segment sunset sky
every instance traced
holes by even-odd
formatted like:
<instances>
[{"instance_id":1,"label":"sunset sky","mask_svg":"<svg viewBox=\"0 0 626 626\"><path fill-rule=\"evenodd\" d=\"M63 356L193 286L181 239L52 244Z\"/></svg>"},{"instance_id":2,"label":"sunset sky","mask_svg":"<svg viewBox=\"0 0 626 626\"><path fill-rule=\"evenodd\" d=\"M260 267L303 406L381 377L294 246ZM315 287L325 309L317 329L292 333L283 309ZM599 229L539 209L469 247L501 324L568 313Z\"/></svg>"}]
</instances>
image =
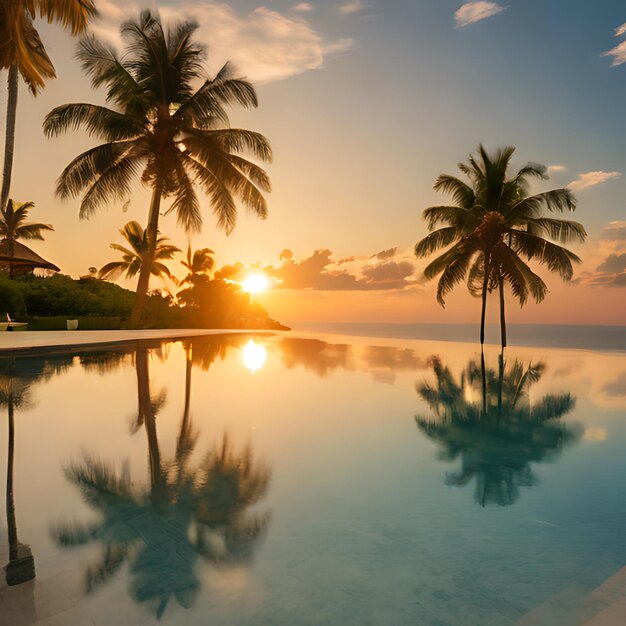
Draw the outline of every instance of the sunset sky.
<instances>
[{"instance_id":1,"label":"sunset sky","mask_svg":"<svg viewBox=\"0 0 626 626\"><path fill-rule=\"evenodd\" d=\"M276 158L268 168L273 183L268 220L260 221L241 211L237 227L230 237L218 231L208 205L202 233L193 237L191 246L215 249L217 266L258 267L277 279L276 287L260 297L271 316L283 321L475 322L480 306L461 287L443 311L435 302L433 284L424 284L411 248L426 232L420 210L448 200L431 189L441 172L455 173L456 164L481 142L489 149L508 144L517 146L515 166L534 161L550 166L551 179L544 188L570 186L578 195L579 207L573 218L585 224L590 240L577 251L584 259L573 285L561 286L556 277L546 277L552 292L541 306L510 307L510 321L561 323L623 324L626 307L626 164L624 106L626 99L626 7L623 0L516 0L462 3L456 0L323 0L296 3L280 0L228 2L157 2L96 0L102 17L93 25L97 35L118 43L117 27L127 14L158 5L165 20L194 17L200 24L199 37L210 46L208 70L213 72L228 59L259 88L260 108L250 111L232 110L232 123L262 132L271 140ZM116 258L108 243L120 240L118 229L133 218L145 224L150 194L138 184L127 211L114 204L88 221L78 220L78 200L64 202L54 197L54 180L72 158L95 143L83 132L47 141L40 126L50 108L69 101L104 102L103 92L94 92L74 58L76 41L58 27L40 24L40 31L59 75L35 100L21 84L12 198L37 203L31 218L53 224L56 230L34 249L75 277ZM171 215L161 221L161 232L186 249L187 239ZM177 261L170 266L180 277L184 271ZM1 108L4 115L7 94L3 83Z\"/></svg>"}]
</instances>

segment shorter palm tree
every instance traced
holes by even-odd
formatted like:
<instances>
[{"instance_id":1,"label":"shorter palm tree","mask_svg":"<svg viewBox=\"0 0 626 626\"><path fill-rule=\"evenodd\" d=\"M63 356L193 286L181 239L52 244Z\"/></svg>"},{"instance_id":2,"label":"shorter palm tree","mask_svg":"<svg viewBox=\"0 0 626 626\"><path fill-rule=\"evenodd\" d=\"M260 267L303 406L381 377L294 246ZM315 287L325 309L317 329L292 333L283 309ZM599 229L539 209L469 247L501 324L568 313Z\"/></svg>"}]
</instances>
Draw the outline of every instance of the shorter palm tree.
<instances>
[{"instance_id":1,"label":"shorter palm tree","mask_svg":"<svg viewBox=\"0 0 626 626\"><path fill-rule=\"evenodd\" d=\"M180 285L187 284L194 285L203 279L208 277L209 272L211 272L215 264L214 256L214 251L208 248L198 249L192 253L191 246L189 243L188 247L186 260L180 262L186 269L188 273L184 279L180 281Z\"/></svg>"},{"instance_id":2,"label":"shorter palm tree","mask_svg":"<svg viewBox=\"0 0 626 626\"><path fill-rule=\"evenodd\" d=\"M14 255L14 245L16 240L20 239L33 240L43 240L43 231L52 231L55 229L49 224L32 222L28 222L29 213L36 205L32 202L17 203L9 199L5 210L1 212L0 219L0 236L7 241L8 247L8 252L11 257ZM9 274L13 278L13 264L9 263Z\"/></svg>"},{"instance_id":3,"label":"shorter palm tree","mask_svg":"<svg viewBox=\"0 0 626 626\"><path fill-rule=\"evenodd\" d=\"M144 263L149 263L151 267L151 274L158 277L166 277L175 280L169 269L162 261L172 259L175 254L181 251L178 247L167 243L169 238L162 236L158 236L153 258L148 259L149 248L146 230L136 221L130 221L119 231L128 243L129 247L114 243L109 244L111 248L122 253L122 260L110 262L103 266L98 273L101 278L116 278L123 273L130 279L139 273Z\"/></svg>"},{"instance_id":4,"label":"shorter palm tree","mask_svg":"<svg viewBox=\"0 0 626 626\"><path fill-rule=\"evenodd\" d=\"M508 283L515 298L523 307L531 296L536 302L541 302L547 293L547 287L542 278L531 269L531 265L544 266L548 271L558 274L565 282L573 278L573 264L581 262L578 256L560 244L585 241L586 233L584 227L576 222L548 217L546 213L575 211L576 199L570 189L555 189L531 194L531 181L548 181L547 168L541 164L529 163L514 173L509 170L515 147L507 146L490 155L481 144L477 153L469 156L468 162L457 165L467 180L444 174L438 177L433 189L452 195L454 205L427 208L423 213L430 233L416 244L415 253L418 258L425 258L445 248L423 271L427 280L439 276L437 300L441 306L445 306L445 298L456 285L467 280L471 293L482 296L481 325L480 337L483 344L487 298L487 294L495 289L499 290L502 346L506 345L504 286Z\"/></svg>"}]
</instances>

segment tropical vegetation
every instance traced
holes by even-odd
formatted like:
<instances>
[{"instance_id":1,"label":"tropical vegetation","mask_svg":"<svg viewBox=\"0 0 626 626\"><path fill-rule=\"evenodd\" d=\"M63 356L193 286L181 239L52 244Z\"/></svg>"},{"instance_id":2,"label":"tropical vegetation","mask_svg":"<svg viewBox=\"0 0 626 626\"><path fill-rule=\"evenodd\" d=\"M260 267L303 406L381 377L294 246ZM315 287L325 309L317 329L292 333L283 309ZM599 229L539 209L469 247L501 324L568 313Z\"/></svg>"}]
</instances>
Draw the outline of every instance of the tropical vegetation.
<instances>
[{"instance_id":1,"label":"tropical vegetation","mask_svg":"<svg viewBox=\"0 0 626 626\"><path fill-rule=\"evenodd\" d=\"M179 285L187 284L192 286L204 281L208 280L209 273L213 270L215 263L213 250L206 248L196 250L192 252L191 246L189 243L186 258L181 263L188 273L179 283Z\"/></svg>"},{"instance_id":2,"label":"tropical vegetation","mask_svg":"<svg viewBox=\"0 0 626 626\"><path fill-rule=\"evenodd\" d=\"M139 17L124 23L120 30L127 47L122 55L92 35L80 40L78 57L94 88L107 86L107 106L73 103L56 107L45 117L44 128L46 135L53 136L82 127L105 142L75 157L58 179L57 192L62 199L82 194L80 216L86 219L107 202L126 199L130 195L132 182L137 174L152 193L147 222L148 257L153 256L157 242L162 200L172 198L166 213L175 213L179 225L189 232L198 231L202 224L202 214L195 186L199 187L208 198L219 227L229 232L236 226L238 200L263 219L267 214L267 204L262 192L271 190L267 172L240 154L248 151L257 159L268 162L272 155L268 140L260 133L230 127L227 107L233 104L256 108L257 97L253 86L246 80L235 77L229 63L195 90L194 85L203 78L206 49L193 38L199 24L191 21L181 21L164 28L158 15L144 10ZM140 270L131 325L139 323L148 290L150 267L145 263Z\"/></svg>"},{"instance_id":3,"label":"tropical vegetation","mask_svg":"<svg viewBox=\"0 0 626 626\"><path fill-rule=\"evenodd\" d=\"M33 95L37 95L48 79L55 78L56 73L38 32L33 23L37 13L50 23L55 22L70 30L72 35L77 35L85 31L89 22L97 13L93 0L1 0L0 5L0 69L8 69L8 90L2 187L0 193L0 210L4 211L10 194L15 140L19 76L27 84Z\"/></svg>"},{"instance_id":4,"label":"tropical vegetation","mask_svg":"<svg viewBox=\"0 0 626 626\"><path fill-rule=\"evenodd\" d=\"M446 249L426 266L423 274L428 280L438 276L437 301L445 307L445 298L456 285L466 280L470 292L482 298L480 341L484 343L488 292L498 290L500 299L501 344L506 346L505 285L509 286L512 295L523 307L531 296L536 302L541 302L547 294L547 285L532 268L538 264L568 282L573 276L573 265L580 262L580 258L561 244L585 241L585 228L577 222L550 217L546 213L574 212L577 200L571 190L566 188L531 193L532 180L543 181L549 179L546 166L531 162L512 174L510 170L515 148L507 146L490 155L481 144L476 154L471 154L467 162L457 165L467 180L446 174L439 175L433 189L452 195L455 204L431 207L422 212L430 233L416 244L415 253L418 258L427 257L440 250Z\"/></svg>"},{"instance_id":5,"label":"tropical vegetation","mask_svg":"<svg viewBox=\"0 0 626 626\"><path fill-rule=\"evenodd\" d=\"M177 247L168 243L169 238L162 236L157 236L156 244L151 257L148 256L151 251L148 242L147 231L136 221L129 221L119 232L127 242L128 247L115 243L110 244L111 248L122 253L122 260L109 262L99 270L98 274L102 279L113 278L124 274L127 279L133 278L141 269L144 264L149 265L151 275L161 278L166 277L171 280L174 278L168 267L162 262L170 259L181 250Z\"/></svg>"},{"instance_id":6,"label":"tropical vegetation","mask_svg":"<svg viewBox=\"0 0 626 626\"><path fill-rule=\"evenodd\" d=\"M33 202L16 203L11 199L9 199L5 208L0 213L0 237L7 243L8 253L11 258L14 254L14 244L18 239L35 240L44 240L43 231L52 231L55 229L49 224L33 222L28 222L29 213L35 206ZM13 265L9 260L9 275L13 277L14 269Z\"/></svg>"}]
</instances>

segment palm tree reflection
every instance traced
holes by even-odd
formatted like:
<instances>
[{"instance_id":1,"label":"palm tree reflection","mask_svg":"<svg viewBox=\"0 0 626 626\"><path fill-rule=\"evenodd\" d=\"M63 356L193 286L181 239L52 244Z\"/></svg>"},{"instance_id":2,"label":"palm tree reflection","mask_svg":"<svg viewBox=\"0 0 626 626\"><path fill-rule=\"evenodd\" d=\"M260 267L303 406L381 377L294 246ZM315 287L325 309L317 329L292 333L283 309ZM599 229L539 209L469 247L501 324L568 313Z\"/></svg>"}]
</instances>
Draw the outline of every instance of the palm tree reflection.
<instances>
[{"instance_id":1,"label":"palm tree reflection","mask_svg":"<svg viewBox=\"0 0 626 626\"><path fill-rule=\"evenodd\" d=\"M438 356L431 359L436 381L434 385L426 382L416 385L417 392L433 413L430 417L416 416L417 425L424 434L440 446L440 458L449 462L461 458L461 470L446 476L446 484L463 486L476 479L474 499L483 506L492 503L503 506L513 504L519 499L519 487L537 485L537 478L532 471L531 464L557 460L563 447L580 439L579 427L566 427L560 419L574 409L575 399L568 393L547 395L532 405L528 390L542 378L546 368L543 362L526 365L516 359L510 367L500 356L498 371L486 369L483 355L480 360L470 361L457 381Z\"/></svg>"},{"instance_id":2,"label":"palm tree reflection","mask_svg":"<svg viewBox=\"0 0 626 626\"><path fill-rule=\"evenodd\" d=\"M10 586L16 585L35 579L35 563L30 547L18 540L14 487L15 445L16 430L15 421L15 411L26 409L32 404L31 395L31 387L35 382L48 380L56 374L62 373L72 366L72 358L64 355L49 355L45 358L25 357L13 357L0 359L0 406L7 407L8 425L8 441L6 491L6 509L9 550L9 561L5 569L6 582Z\"/></svg>"},{"instance_id":3,"label":"palm tree reflection","mask_svg":"<svg viewBox=\"0 0 626 626\"><path fill-rule=\"evenodd\" d=\"M94 457L85 457L66 468L67 479L79 488L85 502L98 513L99 520L92 524L63 523L53 528L53 535L61 546L71 547L96 542L102 544L102 553L98 562L89 566L86 573L86 591L91 592L108 581L126 562L129 566L129 592L136 602L155 602L157 618L161 616L172 598L185 609L191 606L200 588L198 565L200 559L217 567L249 561L269 522L269 515L249 511L266 493L270 477L269 469L255 459L249 447L237 451L225 434L221 442L210 449L195 467L190 462L197 440L190 417L191 369L196 354L189 343L186 347L185 402L174 457L170 462L164 461L157 434L157 416L164 403L164 395L154 396L150 394L149 351L139 346L135 356L139 406L137 427L145 427L148 442L149 486L142 490L133 489L128 465L120 468ZM220 351L212 349L210 357L201 349L196 353L201 364L219 356Z\"/></svg>"},{"instance_id":4,"label":"palm tree reflection","mask_svg":"<svg viewBox=\"0 0 626 626\"><path fill-rule=\"evenodd\" d=\"M15 427L15 410L27 407L30 403L28 384L11 376L2 376L0 382L0 406L7 406L8 422L8 445L6 483L6 509L9 550L9 561L5 569L6 581L9 586L20 584L35 578L35 564L31 549L28 545L20 543L18 539L14 492Z\"/></svg>"}]
</instances>

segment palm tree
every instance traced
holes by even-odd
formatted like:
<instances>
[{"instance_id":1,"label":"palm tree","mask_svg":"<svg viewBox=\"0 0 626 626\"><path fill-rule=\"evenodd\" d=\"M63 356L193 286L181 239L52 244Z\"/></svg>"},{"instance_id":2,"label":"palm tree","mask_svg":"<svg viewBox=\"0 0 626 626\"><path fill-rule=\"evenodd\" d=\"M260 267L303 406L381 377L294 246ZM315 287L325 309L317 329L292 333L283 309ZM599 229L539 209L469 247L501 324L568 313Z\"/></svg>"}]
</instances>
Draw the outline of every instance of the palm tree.
<instances>
[{"instance_id":1,"label":"palm tree","mask_svg":"<svg viewBox=\"0 0 626 626\"><path fill-rule=\"evenodd\" d=\"M53 231L54 229L50 224L30 222L27 221L31 209L35 207L34 202L16 203L9 198L5 209L0 214L0 237L6 240L8 244L8 250L9 256L14 257L14 242L19 239L34 240L44 240L42 231ZM9 263L9 274L12 279L13 276L13 264Z\"/></svg>"},{"instance_id":2,"label":"palm tree","mask_svg":"<svg viewBox=\"0 0 626 626\"><path fill-rule=\"evenodd\" d=\"M253 86L244 79L235 78L229 63L194 91L193 85L202 75L206 49L193 40L198 24L190 21L176 22L165 31L158 15L145 10L139 17L122 25L121 33L128 45L122 57L110 46L91 36L81 39L78 56L94 87L107 86L107 101L113 108L88 104L68 104L56 108L45 118L44 131L50 137L81 126L105 142L76 157L64 170L57 183L57 193L63 198L82 194L80 217L87 218L109 200L127 198L131 182L140 172L142 182L152 190L147 229L148 257L155 251L162 198L174 199L166 213L175 212L179 224L187 231L198 231L202 223L199 200L195 190L196 184L207 195L219 226L229 232L234 228L237 216L237 199L262 218L267 217L267 205L262 191L270 191L270 180L264 169L239 154L248 151L263 162L272 159L269 141L259 133L230 127L226 107L236 103L246 107L257 107L257 98ZM149 265L140 270L131 325L138 325L146 297L150 273Z\"/></svg>"},{"instance_id":3,"label":"palm tree","mask_svg":"<svg viewBox=\"0 0 626 626\"><path fill-rule=\"evenodd\" d=\"M424 274L427 279L440 275L437 292L437 301L445 307L445 297L458 283L467 280L471 292L480 294L482 298L480 340L483 345L488 291L499 288L502 346L506 345L504 286L509 283L514 296L522 307L530 297L539 303L547 294L547 286L527 263L533 261L560 275L563 280L570 281L573 275L573 263L580 263L579 257L566 248L552 242L584 241L587 233L580 223L544 216L545 211L554 212L575 211L576 200L571 190L565 188L530 194L530 183L533 179L548 180L547 167L530 162L511 176L509 170L515 147L502 148L490 156L481 144L476 155L470 155L467 163L459 163L459 168L469 181L445 174L438 177L433 189L452 195L455 205L430 207L423 212L430 233L415 245L415 254L420 259L444 248L448 248L425 268Z\"/></svg>"},{"instance_id":4,"label":"palm tree","mask_svg":"<svg viewBox=\"0 0 626 626\"><path fill-rule=\"evenodd\" d=\"M89 22L97 13L93 0L1 0L0 5L0 69L9 69L5 144L2 186L0 194L0 210L4 210L9 198L13 161L18 93L18 79L20 75L35 96L45 85L46 80L56 76L54 67L34 26L33 21L37 12L50 23L57 22L71 31L73 36L85 31Z\"/></svg>"},{"instance_id":5,"label":"palm tree","mask_svg":"<svg viewBox=\"0 0 626 626\"><path fill-rule=\"evenodd\" d=\"M111 248L122 253L122 260L108 263L100 269L99 276L104 279L118 276L124 272L126 278L131 278L141 271L142 267L148 266L152 275L159 277L165 276L173 280L174 278L169 269L162 261L170 259L181 250L173 245L166 243L169 239L163 236L157 236L156 247L151 258L148 254L147 233L137 221L130 221L119 231L128 243L128 247L114 243L110 244Z\"/></svg>"},{"instance_id":6,"label":"palm tree","mask_svg":"<svg viewBox=\"0 0 626 626\"><path fill-rule=\"evenodd\" d=\"M208 275L212 270L216 262L213 257L214 253L211 249L207 248L195 250L192 254L191 246L189 243L188 247L186 260L181 261L181 263L189 273L180 281L179 285L187 284L194 285L204 279L208 278Z\"/></svg>"},{"instance_id":7,"label":"palm tree","mask_svg":"<svg viewBox=\"0 0 626 626\"><path fill-rule=\"evenodd\" d=\"M446 483L462 487L476 477L475 500L483 506L491 502L502 506L512 504L519 498L519 486L533 486L537 482L530 465L556 459L564 446L578 440L580 433L576 427L566 428L559 420L574 409L575 401L569 393L548 394L532 405L529 396L530 389L542 378L546 366L542 362L526 365L516 359L507 372L507 364L501 357L499 370L485 369L484 362L470 361L457 381L450 371L439 358L433 356L431 360L436 383L423 382L415 386L419 395L433 413L432 417L416 416L416 423L423 433L441 446L440 458L450 462L461 456L462 467L459 473L447 475ZM472 396L481 398L475 401Z\"/></svg>"}]
</instances>

